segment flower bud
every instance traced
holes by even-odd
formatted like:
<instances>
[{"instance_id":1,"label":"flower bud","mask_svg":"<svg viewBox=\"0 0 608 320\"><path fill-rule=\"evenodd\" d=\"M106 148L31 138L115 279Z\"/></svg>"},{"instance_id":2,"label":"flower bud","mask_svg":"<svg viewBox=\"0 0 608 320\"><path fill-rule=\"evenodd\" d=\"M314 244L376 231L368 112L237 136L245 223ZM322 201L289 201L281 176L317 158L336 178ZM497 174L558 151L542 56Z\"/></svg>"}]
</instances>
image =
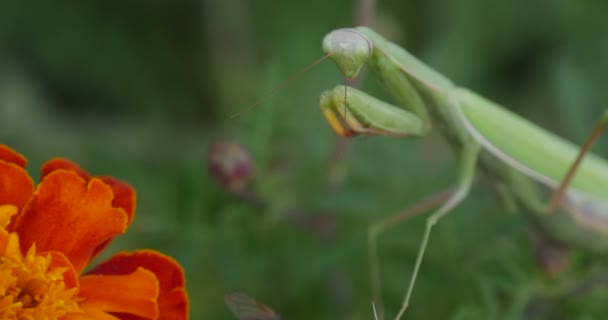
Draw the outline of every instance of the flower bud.
<instances>
[{"instance_id":1,"label":"flower bud","mask_svg":"<svg viewBox=\"0 0 608 320\"><path fill-rule=\"evenodd\" d=\"M567 249L561 246L556 245L547 243L544 243L537 246L535 254L536 256L536 263L545 274L549 276L555 276L561 273L568 268L569 260L569 255Z\"/></svg>"},{"instance_id":2,"label":"flower bud","mask_svg":"<svg viewBox=\"0 0 608 320\"><path fill-rule=\"evenodd\" d=\"M238 192L242 190L253 175L253 165L248 151L241 145L233 141L222 140L214 142L211 146L208 156L208 172L215 181L225 188L232 192Z\"/></svg>"}]
</instances>

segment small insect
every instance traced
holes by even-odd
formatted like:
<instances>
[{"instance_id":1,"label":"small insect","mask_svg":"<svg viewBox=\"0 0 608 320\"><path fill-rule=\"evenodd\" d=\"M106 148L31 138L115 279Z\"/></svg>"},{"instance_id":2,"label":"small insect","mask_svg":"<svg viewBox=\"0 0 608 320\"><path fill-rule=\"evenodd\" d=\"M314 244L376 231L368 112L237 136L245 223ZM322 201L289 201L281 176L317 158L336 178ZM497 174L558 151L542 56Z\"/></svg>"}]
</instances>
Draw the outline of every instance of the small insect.
<instances>
[{"instance_id":1,"label":"small insect","mask_svg":"<svg viewBox=\"0 0 608 320\"><path fill-rule=\"evenodd\" d=\"M234 315L240 320L281 320L280 316L269 307L264 304L260 303L245 293L234 292L225 294L225 303Z\"/></svg>"}]
</instances>

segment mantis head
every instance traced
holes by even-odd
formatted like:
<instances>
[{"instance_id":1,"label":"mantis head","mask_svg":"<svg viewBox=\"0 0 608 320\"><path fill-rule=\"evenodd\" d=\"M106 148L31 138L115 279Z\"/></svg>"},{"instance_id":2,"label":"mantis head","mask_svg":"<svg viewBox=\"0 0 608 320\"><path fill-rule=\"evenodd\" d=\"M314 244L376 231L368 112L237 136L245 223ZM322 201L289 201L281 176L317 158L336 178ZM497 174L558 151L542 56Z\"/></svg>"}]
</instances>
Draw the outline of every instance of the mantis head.
<instances>
[{"instance_id":1,"label":"mantis head","mask_svg":"<svg viewBox=\"0 0 608 320\"><path fill-rule=\"evenodd\" d=\"M338 66L342 73L349 79L355 78L366 61L371 55L373 50L373 46L371 42L365 35L354 29L345 28L347 29L338 29L331 32L324 37L322 44L322 49Z\"/></svg>"}]
</instances>

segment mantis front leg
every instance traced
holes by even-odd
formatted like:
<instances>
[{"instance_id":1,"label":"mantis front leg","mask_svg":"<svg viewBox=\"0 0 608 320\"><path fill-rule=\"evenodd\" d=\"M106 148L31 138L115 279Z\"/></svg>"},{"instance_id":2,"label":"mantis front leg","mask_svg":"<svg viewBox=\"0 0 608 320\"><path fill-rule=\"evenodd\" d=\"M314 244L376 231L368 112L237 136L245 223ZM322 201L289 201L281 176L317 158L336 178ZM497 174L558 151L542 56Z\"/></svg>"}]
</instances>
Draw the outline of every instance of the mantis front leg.
<instances>
[{"instance_id":1,"label":"mantis front leg","mask_svg":"<svg viewBox=\"0 0 608 320\"><path fill-rule=\"evenodd\" d=\"M327 121L337 134L344 137L348 137L362 133L380 134L394 136L399 136L414 135L418 136L426 134L427 130L423 122L417 115L405 110L377 99L356 89L343 86L337 86L333 90L329 90L322 93L320 97L320 106L323 114Z\"/></svg>"},{"instance_id":2,"label":"mantis front leg","mask_svg":"<svg viewBox=\"0 0 608 320\"><path fill-rule=\"evenodd\" d=\"M381 275L380 277L378 250L377 240L378 236L390 227L403 222L421 213L423 213L447 201L454 192L454 189L449 189L421 201L415 205L398 214L391 216L377 223L372 224L369 229L368 235L369 267L372 290L373 301L378 304L380 310L378 319L384 319L384 305L382 296Z\"/></svg>"},{"instance_id":3,"label":"mantis front leg","mask_svg":"<svg viewBox=\"0 0 608 320\"><path fill-rule=\"evenodd\" d=\"M426 133L422 120L414 114L381 101L355 89L349 89L347 97L343 95L344 87L338 86L333 90L323 93L320 100L321 108L326 118L334 130L341 136L350 136L360 133L376 133L399 136L408 135L422 135ZM454 190L439 196L435 201L430 201L429 206L439 201L444 203L427 218L426 225L414 267L401 308L395 319L399 319L408 307L415 283L427 246L433 226L459 204L467 196L474 177L477 160L482 147L471 139L462 146L459 155L461 165L458 184ZM376 258L376 238L382 230L372 227L370 234L370 264L374 294L382 309L382 301L378 286L379 280ZM394 219L393 224L401 221L404 219Z\"/></svg>"},{"instance_id":4,"label":"mantis front leg","mask_svg":"<svg viewBox=\"0 0 608 320\"><path fill-rule=\"evenodd\" d=\"M466 198L472 184L480 148L480 145L472 144L463 148L460 155L461 165L458 184L455 189L451 189L438 194L424 201L412 208L387 220L371 226L369 235L370 265L370 271L373 290L374 300L379 302L380 308L381 320L383 317L383 302L380 283L379 267L377 252L377 237L388 227L404 221L413 216L437 205L443 203L440 208L431 214L427 219L425 229L416 260L401 308L395 319L399 320L409 305L415 283L428 243L433 226Z\"/></svg>"},{"instance_id":5,"label":"mantis front leg","mask_svg":"<svg viewBox=\"0 0 608 320\"><path fill-rule=\"evenodd\" d=\"M402 306L395 320L400 319L402 315L408 307L413 289L430 236L432 228L439 220L447 214L466 198L472 184L477 163L478 156L481 149L479 145L473 143L470 145L464 146L460 153L460 158L461 164L458 184L454 192L444 204L427 218L426 225L422 240L415 264Z\"/></svg>"}]
</instances>

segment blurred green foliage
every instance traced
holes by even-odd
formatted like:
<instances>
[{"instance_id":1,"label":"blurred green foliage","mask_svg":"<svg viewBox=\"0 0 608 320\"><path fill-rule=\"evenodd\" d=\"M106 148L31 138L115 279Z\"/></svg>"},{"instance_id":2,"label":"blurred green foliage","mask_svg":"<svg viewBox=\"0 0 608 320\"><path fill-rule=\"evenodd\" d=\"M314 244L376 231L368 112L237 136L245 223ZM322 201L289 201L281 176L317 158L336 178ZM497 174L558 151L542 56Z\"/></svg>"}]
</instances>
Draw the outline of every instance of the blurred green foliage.
<instances>
[{"instance_id":1,"label":"blurred green foliage","mask_svg":"<svg viewBox=\"0 0 608 320\"><path fill-rule=\"evenodd\" d=\"M339 27L355 25L356 1L205 0L201 1L8 1L0 3L0 140L28 156L32 173L45 160L55 156L69 157L93 173L114 175L130 182L138 189L138 212L133 226L108 251L151 247L172 255L186 267L192 319L234 319L222 302L225 291L244 291L271 306L286 319L372 319L371 292L368 278L366 237L368 225L453 184L456 168L451 151L439 135L418 139L364 137L338 143L316 107L318 94L343 80L333 65L324 63L248 112L235 119L229 116L263 98L266 92L320 56L320 42L325 33ZM456 82L506 106L547 128L580 143L608 100L607 1L392 0L378 2L374 26L383 35L401 45ZM492 183L480 177L469 199L435 229L406 319L603 319L608 312L606 286L585 287L585 281L605 284L605 260L572 250L572 267L558 278L546 277L536 265L529 234L534 232L521 215L507 214L492 191ZM420 240L424 217L393 228L380 238L381 267L388 317L398 310ZM241 143L251 152L256 172L251 185L257 199L225 191L206 172L207 151L212 141L228 138ZM363 88L390 100L368 76ZM606 143L595 149L606 155Z\"/></svg>"}]
</instances>

